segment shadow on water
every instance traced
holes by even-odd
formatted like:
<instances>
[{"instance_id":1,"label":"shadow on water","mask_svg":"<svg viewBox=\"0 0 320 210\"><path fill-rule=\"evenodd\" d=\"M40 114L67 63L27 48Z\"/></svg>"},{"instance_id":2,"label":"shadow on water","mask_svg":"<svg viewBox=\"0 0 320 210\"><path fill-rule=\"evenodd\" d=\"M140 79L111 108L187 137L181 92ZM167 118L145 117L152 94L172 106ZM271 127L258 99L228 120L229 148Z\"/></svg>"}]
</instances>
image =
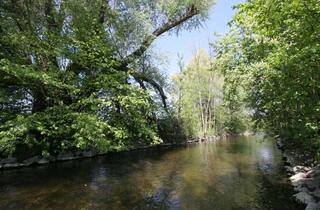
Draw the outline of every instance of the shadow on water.
<instances>
[{"instance_id":1,"label":"shadow on water","mask_svg":"<svg viewBox=\"0 0 320 210\"><path fill-rule=\"evenodd\" d=\"M226 209L282 209L302 209L290 199L292 191L285 177L280 153L269 139L264 141L257 137L251 137L225 140L225 141L205 143L183 147L140 152L131 152L75 161L53 164L41 167L19 169L0 173L0 209L91 209Z\"/></svg>"}]
</instances>

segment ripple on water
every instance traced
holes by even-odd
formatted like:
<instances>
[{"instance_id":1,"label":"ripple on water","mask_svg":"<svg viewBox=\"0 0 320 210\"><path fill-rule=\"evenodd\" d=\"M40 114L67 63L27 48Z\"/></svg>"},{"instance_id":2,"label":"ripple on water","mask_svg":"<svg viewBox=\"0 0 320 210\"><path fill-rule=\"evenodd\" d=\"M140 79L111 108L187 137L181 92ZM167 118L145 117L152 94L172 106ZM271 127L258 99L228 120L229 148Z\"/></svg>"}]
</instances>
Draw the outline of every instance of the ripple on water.
<instances>
[{"instance_id":1,"label":"ripple on water","mask_svg":"<svg viewBox=\"0 0 320 210\"><path fill-rule=\"evenodd\" d=\"M50 165L46 166L7 171L0 174L0 209L57 209L62 210L85 209L223 209L300 209L290 198L292 192L283 172L281 155L270 139L264 140L260 137L248 137L191 145L185 147L139 152L126 153Z\"/></svg>"}]
</instances>

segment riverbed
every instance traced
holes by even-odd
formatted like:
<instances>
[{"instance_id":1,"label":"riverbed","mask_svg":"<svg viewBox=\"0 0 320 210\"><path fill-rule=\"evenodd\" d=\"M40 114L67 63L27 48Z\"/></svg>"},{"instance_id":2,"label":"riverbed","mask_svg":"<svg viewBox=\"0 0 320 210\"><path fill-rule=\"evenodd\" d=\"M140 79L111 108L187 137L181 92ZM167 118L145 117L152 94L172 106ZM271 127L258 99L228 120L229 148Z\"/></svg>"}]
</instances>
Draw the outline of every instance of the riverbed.
<instances>
[{"instance_id":1,"label":"riverbed","mask_svg":"<svg viewBox=\"0 0 320 210\"><path fill-rule=\"evenodd\" d=\"M208 209L227 210L272 209L287 210L304 209L296 204L291 197L293 192L284 171L281 152L276 148L274 140L256 136L242 137L164 149L121 153L80 160L57 163L41 166L9 170L0 172L0 209L43 209L47 210L110 209L120 210L125 209L196 209L203 210Z\"/></svg>"}]
</instances>

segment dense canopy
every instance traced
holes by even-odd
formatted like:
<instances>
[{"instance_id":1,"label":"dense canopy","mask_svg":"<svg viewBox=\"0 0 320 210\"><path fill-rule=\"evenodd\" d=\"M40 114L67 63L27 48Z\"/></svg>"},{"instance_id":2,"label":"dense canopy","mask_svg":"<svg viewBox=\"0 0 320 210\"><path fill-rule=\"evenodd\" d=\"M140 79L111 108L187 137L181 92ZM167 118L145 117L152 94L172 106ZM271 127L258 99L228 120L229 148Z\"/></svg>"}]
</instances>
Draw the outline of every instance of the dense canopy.
<instances>
[{"instance_id":1,"label":"dense canopy","mask_svg":"<svg viewBox=\"0 0 320 210\"><path fill-rule=\"evenodd\" d=\"M205 0L199 1L188 0L174 1L169 0L163 1L114 1L58 0L14 1L6 0L1 2L0 13L0 83L1 87L0 92L0 149L3 154L11 154L20 149L34 153L40 153L45 156L56 154L60 151L79 149L83 150L95 148L102 151L121 150L139 144L152 144L161 142L157 130L157 112L162 111L150 93L155 92L160 96L164 109L167 109L165 94L162 85L164 79L151 62L150 54L147 50L156 38L164 33L197 27L206 16L207 10L213 2ZM142 64L149 64L145 68Z\"/></svg>"},{"instance_id":2,"label":"dense canopy","mask_svg":"<svg viewBox=\"0 0 320 210\"><path fill-rule=\"evenodd\" d=\"M290 141L310 147L319 149L320 121L320 64L320 5L318 0L304 1L276 1L254 0L238 5L238 11L231 24L233 29L216 45L218 54L218 63L221 65L227 79L226 83L228 92L233 93L236 87L244 88L246 95L245 100L252 111L257 126L261 127Z\"/></svg>"},{"instance_id":3,"label":"dense canopy","mask_svg":"<svg viewBox=\"0 0 320 210\"><path fill-rule=\"evenodd\" d=\"M159 68L161 56L152 50L152 43L160 36L166 33L178 33L182 30L191 30L201 26L206 19L214 0L138 0L101 0L97 1L77 0L30 0L20 1L2 0L0 7L0 157L22 153L45 156L56 155L61 151L96 150L105 152L129 149L141 145L147 145L191 137L202 137L240 134L251 129L250 117L254 121L256 131L261 129L312 149L319 151L320 135L320 59L320 5L318 0L268 0L251 0L236 6L236 14L230 24L230 30L217 41L208 43L209 54L204 50L197 51L185 67L180 61L180 72L170 80Z\"/></svg>"}]
</instances>

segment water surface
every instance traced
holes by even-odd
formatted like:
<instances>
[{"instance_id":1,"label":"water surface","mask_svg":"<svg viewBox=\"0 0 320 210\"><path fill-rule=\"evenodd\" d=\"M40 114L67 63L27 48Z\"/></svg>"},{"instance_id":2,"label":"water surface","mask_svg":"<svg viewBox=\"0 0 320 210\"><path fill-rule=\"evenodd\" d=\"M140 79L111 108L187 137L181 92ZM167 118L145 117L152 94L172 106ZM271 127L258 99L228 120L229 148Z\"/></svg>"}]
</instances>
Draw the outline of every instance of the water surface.
<instances>
[{"instance_id":1,"label":"water surface","mask_svg":"<svg viewBox=\"0 0 320 210\"><path fill-rule=\"evenodd\" d=\"M44 166L12 170L0 172L0 209L43 209L47 210L110 209L119 210L126 209L196 209L203 210L208 209L227 210L272 209L287 210L302 209L290 199L293 192L285 176L280 152L271 140L260 137L246 137L199 144L176 148L147 151L143 152L132 152L74 161L51 164Z\"/></svg>"}]
</instances>

